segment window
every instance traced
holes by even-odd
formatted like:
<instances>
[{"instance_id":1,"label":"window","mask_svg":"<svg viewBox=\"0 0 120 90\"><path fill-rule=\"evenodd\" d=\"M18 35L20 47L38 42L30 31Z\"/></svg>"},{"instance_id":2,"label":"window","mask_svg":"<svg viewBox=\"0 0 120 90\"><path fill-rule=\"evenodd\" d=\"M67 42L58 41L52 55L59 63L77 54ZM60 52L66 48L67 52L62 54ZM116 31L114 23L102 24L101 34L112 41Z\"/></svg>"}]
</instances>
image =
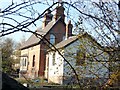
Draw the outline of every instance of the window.
<instances>
[{"instance_id":1,"label":"window","mask_svg":"<svg viewBox=\"0 0 120 90\"><path fill-rule=\"evenodd\" d=\"M78 50L77 49L76 56L76 65L83 65L85 62L86 55L84 51Z\"/></svg>"},{"instance_id":2,"label":"window","mask_svg":"<svg viewBox=\"0 0 120 90\"><path fill-rule=\"evenodd\" d=\"M53 54L53 65L55 65L55 51Z\"/></svg>"},{"instance_id":3,"label":"window","mask_svg":"<svg viewBox=\"0 0 120 90\"><path fill-rule=\"evenodd\" d=\"M36 66L35 65L35 55L33 55L33 60L32 67Z\"/></svg>"},{"instance_id":4,"label":"window","mask_svg":"<svg viewBox=\"0 0 120 90\"><path fill-rule=\"evenodd\" d=\"M25 67L26 66L27 62L25 57L24 62Z\"/></svg>"},{"instance_id":5,"label":"window","mask_svg":"<svg viewBox=\"0 0 120 90\"><path fill-rule=\"evenodd\" d=\"M51 34L50 35L50 42L51 44L55 44L55 35Z\"/></svg>"},{"instance_id":6,"label":"window","mask_svg":"<svg viewBox=\"0 0 120 90\"><path fill-rule=\"evenodd\" d=\"M27 66L27 58L25 57L23 57L20 62L20 65L23 66Z\"/></svg>"}]
</instances>

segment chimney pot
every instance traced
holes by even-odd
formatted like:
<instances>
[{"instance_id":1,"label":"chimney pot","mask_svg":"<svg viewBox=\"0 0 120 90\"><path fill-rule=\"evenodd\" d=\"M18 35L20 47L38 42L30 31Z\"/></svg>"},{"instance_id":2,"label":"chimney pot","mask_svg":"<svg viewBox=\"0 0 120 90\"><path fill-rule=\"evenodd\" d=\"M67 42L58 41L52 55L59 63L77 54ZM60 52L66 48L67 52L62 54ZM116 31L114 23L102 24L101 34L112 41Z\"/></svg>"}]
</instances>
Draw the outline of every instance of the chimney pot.
<instances>
[{"instance_id":1,"label":"chimney pot","mask_svg":"<svg viewBox=\"0 0 120 90\"><path fill-rule=\"evenodd\" d=\"M53 20L52 19L53 15L51 14L51 10L47 10L44 16L43 26L43 30L49 22Z\"/></svg>"},{"instance_id":2,"label":"chimney pot","mask_svg":"<svg viewBox=\"0 0 120 90\"><path fill-rule=\"evenodd\" d=\"M64 9L63 5L59 5L61 6L57 6L56 9L55 20L57 20L60 16L61 18L61 20L64 21L65 17L64 13L65 7Z\"/></svg>"},{"instance_id":3,"label":"chimney pot","mask_svg":"<svg viewBox=\"0 0 120 90\"><path fill-rule=\"evenodd\" d=\"M66 38L70 38L68 37L72 36L72 31L73 25L71 24L71 20L69 20L67 25L66 26Z\"/></svg>"}]
</instances>

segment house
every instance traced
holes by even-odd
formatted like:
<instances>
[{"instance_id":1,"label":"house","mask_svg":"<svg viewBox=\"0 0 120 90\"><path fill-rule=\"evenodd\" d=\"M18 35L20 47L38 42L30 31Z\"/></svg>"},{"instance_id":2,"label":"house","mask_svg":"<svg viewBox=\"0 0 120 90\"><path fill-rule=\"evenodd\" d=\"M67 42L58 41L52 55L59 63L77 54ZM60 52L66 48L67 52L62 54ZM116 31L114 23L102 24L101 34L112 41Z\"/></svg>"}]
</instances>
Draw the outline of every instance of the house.
<instances>
[{"instance_id":1,"label":"house","mask_svg":"<svg viewBox=\"0 0 120 90\"><path fill-rule=\"evenodd\" d=\"M98 43L87 33L82 33L81 35L75 36L72 35L72 29L73 25L72 25L70 20L67 25L65 22L64 7L60 5L56 7L56 12L54 16L52 15L50 10L49 10L45 13L44 18L43 26L35 31L38 34L42 36L43 37L36 37L36 34L32 34L28 40L22 45L20 49L21 51L20 71L20 77L25 76L28 78L44 77L48 79L48 82L51 82L61 84L65 84L70 82L68 81L76 81L75 75L72 70L70 66L65 60L66 59L74 68L80 79L84 79L83 81L88 78L93 79L98 78L101 80L106 80L109 76L108 63L106 62L110 59L107 57L109 57L107 53L103 51L103 47ZM52 43L56 47L59 52L51 45ZM51 44L50 44L44 39L47 39Z\"/></svg>"},{"instance_id":2,"label":"house","mask_svg":"<svg viewBox=\"0 0 120 90\"><path fill-rule=\"evenodd\" d=\"M109 54L109 69L110 77L107 83L108 86L119 86L120 84L120 46L116 47L113 46L109 47L105 47L105 51Z\"/></svg>"},{"instance_id":3,"label":"house","mask_svg":"<svg viewBox=\"0 0 120 90\"><path fill-rule=\"evenodd\" d=\"M74 83L77 81L75 77L75 74L70 66L66 61L67 60L72 66L75 69L78 76L82 83L87 84L85 81L86 80L91 80L90 84L92 84L93 80L97 80L94 82L99 83L101 83L106 80L108 79L109 75L108 63L109 57L107 53L103 51L103 47L98 43L97 43L95 39L94 39L87 33L83 33L83 34L76 36L72 36L67 39L62 41L56 45L55 46L59 51L59 52L57 50L53 48L48 50L46 56L46 70L44 71L48 72L45 74L45 76L48 80L48 82L51 82L61 84L66 84L74 82ZM60 53L58 53L61 52L62 55L60 55ZM100 81L102 82L99 82Z\"/></svg>"},{"instance_id":4,"label":"house","mask_svg":"<svg viewBox=\"0 0 120 90\"><path fill-rule=\"evenodd\" d=\"M35 32L43 37L38 38L35 34L32 34L28 40L21 46L20 51L21 49L21 53L20 70L20 77L22 77L22 75L23 75L29 78L43 77L45 72L46 58L46 52L51 46L48 42L43 39L46 38L50 43L54 45L64 40L66 36L67 37L72 36L72 27L73 27L71 23L69 22L66 26L65 21L64 9L63 5L60 5L56 7L56 11L55 15L52 15L50 10L47 11L44 16L43 26L42 27L37 29Z\"/></svg>"}]
</instances>

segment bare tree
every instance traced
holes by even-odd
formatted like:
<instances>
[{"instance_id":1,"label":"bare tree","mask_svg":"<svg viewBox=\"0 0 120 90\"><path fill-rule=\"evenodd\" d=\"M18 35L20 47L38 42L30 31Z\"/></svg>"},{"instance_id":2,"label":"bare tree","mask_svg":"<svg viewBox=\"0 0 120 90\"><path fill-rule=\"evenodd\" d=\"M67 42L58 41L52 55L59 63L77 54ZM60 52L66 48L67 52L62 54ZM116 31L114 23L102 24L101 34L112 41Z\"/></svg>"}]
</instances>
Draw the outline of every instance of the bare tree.
<instances>
[{"instance_id":1,"label":"bare tree","mask_svg":"<svg viewBox=\"0 0 120 90\"><path fill-rule=\"evenodd\" d=\"M55 10L53 9L56 4L61 3L66 7L66 14L67 18L70 18L73 22L75 26L76 24L74 32L77 32L78 35L82 33L80 32L87 32L92 35L94 36L95 40L99 42L99 44L101 44L103 48L102 47L103 52L104 52L108 53L110 57L110 61L108 62L109 61L105 62L110 64L110 66L105 68L110 69L109 67L116 69L117 73L113 71L109 79L115 80L113 79L117 77L117 81L119 81L119 72L120 74L119 68L119 64L120 60L119 59L120 48L120 44L117 34L118 36L120 32L119 30L119 26L118 26L120 22L119 15L119 11L118 2L114 1L110 1L106 2L101 0L98 2L94 2L91 0L90 1L78 0L73 2L70 0L70 2L63 2L65 1L58 2L54 2L51 4L46 0L47 1L42 1L36 0L32 1L30 0L26 1L24 0L19 3L18 4L13 2L5 8L0 10L0 17L2 20L2 22L0 24L1 31L0 32L0 37L8 35L12 33L20 31L24 32L28 32L32 33L36 35L36 37L40 38L43 36L33 31L29 28L32 25L37 26L36 23L40 20L41 20L47 10L50 9ZM59 53L69 65L72 69L76 76L78 81L79 86L81 86L77 72L77 70L68 62L70 61L65 58L64 58L58 49L56 49L54 45L52 45ZM41 13L35 9L34 5L47 5L48 7ZM75 11L78 15L79 16L75 18L78 18L79 19L78 23L74 18L74 17L71 13L71 10L69 9L73 9L72 12ZM21 21L17 20L18 19L13 17L16 16L19 18L21 18ZM100 62L94 57L93 56L92 59L98 62ZM52 44L45 38L43 39L49 43L47 44ZM7 20L10 20L12 23L7 22ZM25 15L26 12L30 14L29 15L27 14ZM116 75L114 78L111 76ZM75 31L78 30L79 32ZM86 46L85 49L87 50ZM115 54L118 53L118 55ZM98 56L98 55L99 54L95 55ZM112 64L113 62L114 64L114 65ZM14 22L14 26L13 24Z\"/></svg>"}]
</instances>

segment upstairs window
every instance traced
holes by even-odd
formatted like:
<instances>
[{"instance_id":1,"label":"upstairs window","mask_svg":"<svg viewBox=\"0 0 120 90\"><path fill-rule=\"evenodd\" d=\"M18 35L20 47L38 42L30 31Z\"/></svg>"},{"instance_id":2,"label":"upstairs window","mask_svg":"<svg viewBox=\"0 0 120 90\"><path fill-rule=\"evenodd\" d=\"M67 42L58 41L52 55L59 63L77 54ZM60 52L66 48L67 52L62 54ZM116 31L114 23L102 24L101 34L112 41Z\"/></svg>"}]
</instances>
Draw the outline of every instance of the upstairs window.
<instances>
[{"instance_id":1,"label":"upstairs window","mask_svg":"<svg viewBox=\"0 0 120 90\"><path fill-rule=\"evenodd\" d=\"M76 56L76 64L77 66L82 65L86 62L85 61L86 55L84 51L78 50L77 49Z\"/></svg>"},{"instance_id":2,"label":"upstairs window","mask_svg":"<svg viewBox=\"0 0 120 90\"><path fill-rule=\"evenodd\" d=\"M32 67L36 66L35 65L35 55L33 55L33 60Z\"/></svg>"},{"instance_id":3,"label":"upstairs window","mask_svg":"<svg viewBox=\"0 0 120 90\"><path fill-rule=\"evenodd\" d=\"M55 43L55 35L51 34L50 35L50 43L54 45ZM51 46L51 45L50 44L50 46Z\"/></svg>"}]
</instances>

